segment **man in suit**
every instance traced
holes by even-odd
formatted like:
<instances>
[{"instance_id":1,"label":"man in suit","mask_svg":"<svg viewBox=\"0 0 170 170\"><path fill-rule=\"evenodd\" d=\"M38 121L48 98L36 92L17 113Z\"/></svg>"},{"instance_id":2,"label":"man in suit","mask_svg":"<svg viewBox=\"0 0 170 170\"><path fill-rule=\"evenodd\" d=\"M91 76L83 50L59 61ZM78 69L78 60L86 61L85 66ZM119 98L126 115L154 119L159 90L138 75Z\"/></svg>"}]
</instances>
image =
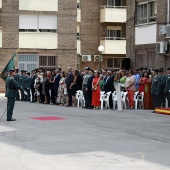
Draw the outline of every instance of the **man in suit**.
<instances>
[{"instance_id":1,"label":"man in suit","mask_svg":"<svg viewBox=\"0 0 170 170\"><path fill-rule=\"evenodd\" d=\"M21 86L24 90L25 86L25 80L26 76L25 78L26 71L25 70L21 70L20 83ZM21 101L24 101L24 97L25 97L23 92L21 90Z\"/></svg>"},{"instance_id":2,"label":"man in suit","mask_svg":"<svg viewBox=\"0 0 170 170\"><path fill-rule=\"evenodd\" d=\"M168 108L170 108L170 68L168 68L167 71L166 80L165 87L165 91L168 102Z\"/></svg>"},{"instance_id":3,"label":"man in suit","mask_svg":"<svg viewBox=\"0 0 170 170\"><path fill-rule=\"evenodd\" d=\"M35 96L34 93L35 95L35 90L34 86L36 77L35 70L32 70L31 73L31 94L32 98L31 102L36 102L35 100Z\"/></svg>"},{"instance_id":4,"label":"man in suit","mask_svg":"<svg viewBox=\"0 0 170 170\"><path fill-rule=\"evenodd\" d=\"M159 98L161 98L161 77L159 76L158 75L159 70L157 69L156 69L152 71L152 78L151 93L154 104L154 111L152 112L155 112L155 108L157 107L161 107L160 106Z\"/></svg>"},{"instance_id":5,"label":"man in suit","mask_svg":"<svg viewBox=\"0 0 170 170\"><path fill-rule=\"evenodd\" d=\"M161 89L160 98L158 98L159 105L163 107L165 107L166 101L165 85L166 83L166 76L164 71L161 67L159 70L159 75L161 78L161 84L160 91Z\"/></svg>"},{"instance_id":6,"label":"man in suit","mask_svg":"<svg viewBox=\"0 0 170 170\"><path fill-rule=\"evenodd\" d=\"M12 118L13 114L13 111L15 103L15 97L16 99L18 89L26 95L27 95L27 91L26 93L23 88L18 84L14 78L15 74L15 70L14 69L10 70L9 69L9 74L6 80L6 96L8 100L7 101L7 121L15 121L17 120Z\"/></svg>"},{"instance_id":7,"label":"man in suit","mask_svg":"<svg viewBox=\"0 0 170 170\"><path fill-rule=\"evenodd\" d=\"M20 80L19 69L15 69L15 74L14 78L19 85ZM19 91L17 91L17 95L16 100L19 100L20 99L19 95Z\"/></svg>"},{"instance_id":8,"label":"man in suit","mask_svg":"<svg viewBox=\"0 0 170 170\"><path fill-rule=\"evenodd\" d=\"M113 86L114 80L114 76L113 78L111 70L108 70L105 79L104 77L105 86L104 84L104 89L105 93L109 92L113 92L114 90L114 84ZM112 93L111 94L109 98L109 103L111 110L113 107Z\"/></svg>"},{"instance_id":9,"label":"man in suit","mask_svg":"<svg viewBox=\"0 0 170 170\"><path fill-rule=\"evenodd\" d=\"M55 95L55 99L57 99L58 95L58 93L59 83L61 78L60 73L60 69L56 69L55 71L56 75L54 79L54 87ZM56 102L55 104L57 104ZM56 101L57 100L55 100L55 101Z\"/></svg>"},{"instance_id":10,"label":"man in suit","mask_svg":"<svg viewBox=\"0 0 170 170\"><path fill-rule=\"evenodd\" d=\"M72 91L70 87L71 83L73 83L74 79L74 77L72 73L72 68L70 67L68 67L68 74L66 78L65 82L67 89L68 97L69 97L68 101L68 105L64 105L67 107L71 107L72 105Z\"/></svg>"},{"instance_id":11,"label":"man in suit","mask_svg":"<svg viewBox=\"0 0 170 170\"><path fill-rule=\"evenodd\" d=\"M84 73L83 79L82 88L85 101L85 107L82 108L87 109L89 106L89 101L90 103L89 98L88 91L86 90L89 77L90 77L89 72L90 68L89 67L85 67L84 71L85 69L85 75Z\"/></svg>"},{"instance_id":12,"label":"man in suit","mask_svg":"<svg viewBox=\"0 0 170 170\"><path fill-rule=\"evenodd\" d=\"M94 72L95 71L91 70L89 72L90 77L88 78L87 85L85 91L87 92L88 100L87 101L87 105L88 109L93 109L93 106L91 105L92 101L92 84L94 77Z\"/></svg>"},{"instance_id":13,"label":"man in suit","mask_svg":"<svg viewBox=\"0 0 170 170\"><path fill-rule=\"evenodd\" d=\"M134 70L135 82L136 91L137 90L139 90L139 83L138 83L140 79L140 75L138 73L138 69L136 67Z\"/></svg>"}]
</instances>

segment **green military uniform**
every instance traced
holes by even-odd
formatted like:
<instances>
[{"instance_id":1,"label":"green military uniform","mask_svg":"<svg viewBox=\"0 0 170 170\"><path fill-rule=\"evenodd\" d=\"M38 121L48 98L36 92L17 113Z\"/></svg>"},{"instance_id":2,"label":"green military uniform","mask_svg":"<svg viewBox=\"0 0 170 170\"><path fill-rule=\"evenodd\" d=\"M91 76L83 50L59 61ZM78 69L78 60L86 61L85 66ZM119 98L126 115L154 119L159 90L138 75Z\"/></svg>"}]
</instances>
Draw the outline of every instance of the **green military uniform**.
<instances>
[{"instance_id":1,"label":"green military uniform","mask_svg":"<svg viewBox=\"0 0 170 170\"><path fill-rule=\"evenodd\" d=\"M25 80L26 76L22 74L20 77L20 83L19 83L22 88L25 89L24 85L25 87ZM25 96L23 92L21 90L21 101L24 101ZM22 70L22 73L27 71Z\"/></svg>"},{"instance_id":2,"label":"green military uniform","mask_svg":"<svg viewBox=\"0 0 170 170\"><path fill-rule=\"evenodd\" d=\"M161 96L160 97L161 91L161 77L157 75L153 77L152 80L151 93L153 100L154 104L154 108L159 107L161 107L160 104L159 100ZM158 73L157 69L156 72Z\"/></svg>"},{"instance_id":3,"label":"green military uniform","mask_svg":"<svg viewBox=\"0 0 170 170\"><path fill-rule=\"evenodd\" d=\"M164 73L161 77L161 83L160 92L161 90L160 96L161 96L158 100L160 106L165 107L166 99L165 87L166 81L166 76Z\"/></svg>"},{"instance_id":4,"label":"green military uniform","mask_svg":"<svg viewBox=\"0 0 170 170\"><path fill-rule=\"evenodd\" d=\"M28 95L26 95L28 96L24 95L24 101L30 101L30 94L31 82L31 78L28 76L26 76L24 84L25 84L24 87L25 92L26 91Z\"/></svg>"},{"instance_id":5,"label":"green military uniform","mask_svg":"<svg viewBox=\"0 0 170 170\"><path fill-rule=\"evenodd\" d=\"M6 80L6 97L8 98L7 103L7 121L15 120L13 118L12 120L13 111L15 103L15 97L16 99L18 89L19 89L23 92L24 92L23 88L17 83L13 76L9 75Z\"/></svg>"},{"instance_id":6,"label":"green military uniform","mask_svg":"<svg viewBox=\"0 0 170 170\"><path fill-rule=\"evenodd\" d=\"M170 74L167 74L166 79L165 87L165 91L168 102L168 108L170 108ZM170 70L170 69L169 68L169 70Z\"/></svg>"},{"instance_id":7,"label":"green military uniform","mask_svg":"<svg viewBox=\"0 0 170 170\"><path fill-rule=\"evenodd\" d=\"M88 108L89 102L89 100L88 91L86 91L87 85L88 80L90 76L87 72L83 77L83 93L85 101L85 108ZM85 70L89 70L91 68L87 67L86 66Z\"/></svg>"},{"instance_id":8,"label":"green military uniform","mask_svg":"<svg viewBox=\"0 0 170 170\"><path fill-rule=\"evenodd\" d=\"M14 77L14 78L19 85L20 82L20 76L17 72ZM19 91L17 91L17 95L16 100L19 100Z\"/></svg>"}]
</instances>

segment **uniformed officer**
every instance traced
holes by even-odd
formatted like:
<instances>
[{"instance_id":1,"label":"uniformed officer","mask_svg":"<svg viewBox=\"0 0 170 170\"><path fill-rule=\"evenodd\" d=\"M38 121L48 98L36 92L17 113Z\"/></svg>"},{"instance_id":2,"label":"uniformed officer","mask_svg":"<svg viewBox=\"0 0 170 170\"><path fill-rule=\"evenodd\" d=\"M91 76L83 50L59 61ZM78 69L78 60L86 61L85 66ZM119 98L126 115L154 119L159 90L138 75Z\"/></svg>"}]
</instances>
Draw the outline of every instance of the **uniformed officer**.
<instances>
[{"instance_id":1,"label":"uniformed officer","mask_svg":"<svg viewBox=\"0 0 170 170\"><path fill-rule=\"evenodd\" d=\"M89 72L90 68L89 67L85 67L85 73L83 77L83 93L85 101L85 107L82 108L88 108L89 106L89 101L90 103L89 98L88 91L86 90L89 77L90 77Z\"/></svg>"},{"instance_id":2,"label":"uniformed officer","mask_svg":"<svg viewBox=\"0 0 170 170\"><path fill-rule=\"evenodd\" d=\"M152 71L152 78L151 93L154 105L154 110L156 107L160 107L160 103L159 101L161 90L161 77L159 76L158 75L159 70L157 69L156 69ZM155 111L156 110L152 111L155 112Z\"/></svg>"},{"instance_id":3,"label":"uniformed officer","mask_svg":"<svg viewBox=\"0 0 170 170\"><path fill-rule=\"evenodd\" d=\"M24 97L25 101L30 101L30 93L31 83L30 72L26 72L26 73L25 77L26 75L25 79L25 89L24 89L27 93L29 95L25 96Z\"/></svg>"},{"instance_id":4,"label":"uniformed officer","mask_svg":"<svg viewBox=\"0 0 170 170\"><path fill-rule=\"evenodd\" d=\"M15 70L13 69L11 70L9 70L9 74L6 80L6 97L8 98L7 103L7 121L15 121L17 120L12 118L13 114L13 111L15 103L15 100L17 93L18 88L20 90L26 95L27 95L27 92L24 91L22 87L18 84L14 78L15 74Z\"/></svg>"},{"instance_id":5,"label":"uniformed officer","mask_svg":"<svg viewBox=\"0 0 170 170\"><path fill-rule=\"evenodd\" d=\"M166 79L165 71L161 68L160 70L159 68L159 75L161 78L161 86L160 91L161 89L160 98L158 98L159 105L162 107L165 107L166 99L165 87Z\"/></svg>"},{"instance_id":6,"label":"uniformed officer","mask_svg":"<svg viewBox=\"0 0 170 170\"><path fill-rule=\"evenodd\" d=\"M168 108L170 108L170 68L168 68L167 71L166 80L165 87L165 91L168 102Z\"/></svg>"},{"instance_id":7,"label":"uniformed officer","mask_svg":"<svg viewBox=\"0 0 170 170\"><path fill-rule=\"evenodd\" d=\"M19 85L20 81L19 69L15 69L15 74L14 78ZM20 99L19 95L19 91L17 91L17 95L16 100L19 100Z\"/></svg>"},{"instance_id":8,"label":"uniformed officer","mask_svg":"<svg viewBox=\"0 0 170 170\"><path fill-rule=\"evenodd\" d=\"M26 70L22 70L21 74L22 73L21 81L20 79L20 82L22 87L26 92L26 85L27 87L25 80L26 82L26 73L27 71ZM25 101L26 97L22 91L21 94L21 101Z\"/></svg>"}]
</instances>

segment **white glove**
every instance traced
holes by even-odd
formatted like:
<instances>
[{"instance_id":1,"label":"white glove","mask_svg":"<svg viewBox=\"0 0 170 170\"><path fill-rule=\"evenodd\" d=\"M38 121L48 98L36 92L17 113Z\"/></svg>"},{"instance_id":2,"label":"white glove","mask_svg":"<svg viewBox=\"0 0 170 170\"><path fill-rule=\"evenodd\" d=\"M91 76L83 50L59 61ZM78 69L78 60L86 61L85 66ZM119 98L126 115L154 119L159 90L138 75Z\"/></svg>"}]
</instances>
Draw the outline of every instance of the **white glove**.
<instances>
[{"instance_id":1,"label":"white glove","mask_svg":"<svg viewBox=\"0 0 170 170\"><path fill-rule=\"evenodd\" d=\"M29 94L25 91L24 90L24 95L28 95Z\"/></svg>"}]
</instances>

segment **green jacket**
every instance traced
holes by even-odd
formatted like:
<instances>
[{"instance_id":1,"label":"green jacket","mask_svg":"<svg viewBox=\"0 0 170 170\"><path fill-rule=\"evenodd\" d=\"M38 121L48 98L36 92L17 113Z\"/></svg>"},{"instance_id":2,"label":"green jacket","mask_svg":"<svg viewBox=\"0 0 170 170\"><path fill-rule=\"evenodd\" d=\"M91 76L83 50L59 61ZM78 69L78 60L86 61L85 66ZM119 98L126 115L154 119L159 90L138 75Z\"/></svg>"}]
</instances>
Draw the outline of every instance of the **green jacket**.
<instances>
[{"instance_id":1,"label":"green jacket","mask_svg":"<svg viewBox=\"0 0 170 170\"><path fill-rule=\"evenodd\" d=\"M151 93L152 94L160 94L161 92L161 77L157 75L155 78L155 75L152 79Z\"/></svg>"},{"instance_id":2,"label":"green jacket","mask_svg":"<svg viewBox=\"0 0 170 170\"><path fill-rule=\"evenodd\" d=\"M8 76L6 80L6 97L15 97L13 98L17 97L17 90L20 89L22 91L24 91L22 87L17 83L13 76Z\"/></svg>"},{"instance_id":3,"label":"green jacket","mask_svg":"<svg viewBox=\"0 0 170 170\"><path fill-rule=\"evenodd\" d=\"M162 75L161 78L161 92L164 92L165 90L166 79L166 75Z\"/></svg>"},{"instance_id":4,"label":"green jacket","mask_svg":"<svg viewBox=\"0 0 170 170\"><path fill-rule=\"evenodd\" d=\"M165 91L166 92L170 92L170 74L166 76Z\"/></svg>"}]
</instances>

